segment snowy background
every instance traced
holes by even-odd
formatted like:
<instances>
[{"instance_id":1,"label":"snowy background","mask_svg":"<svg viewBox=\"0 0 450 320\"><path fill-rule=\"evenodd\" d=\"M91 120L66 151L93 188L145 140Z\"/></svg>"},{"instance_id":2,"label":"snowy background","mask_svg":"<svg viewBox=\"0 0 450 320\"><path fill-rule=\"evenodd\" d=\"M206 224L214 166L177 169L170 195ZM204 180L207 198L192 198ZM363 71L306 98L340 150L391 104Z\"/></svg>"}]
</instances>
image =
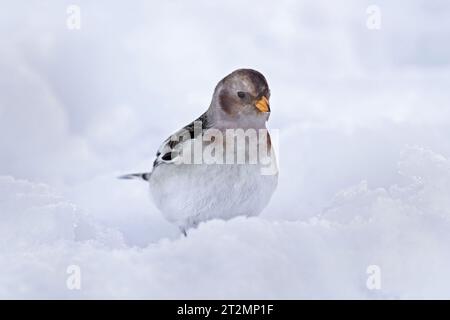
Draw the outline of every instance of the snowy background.
<instances>
[{"instance_id":1,"label":"snowy background","mask_svg":"<svg viewBox=\"0 0 450 320\"><path fill-rule=\"evenodd\" d=\"M132 1L1 1L0 26L0 298L395 298L450 298L450 4L446 1L289 1ZM279 130L280 182L269 206L259 218L204 222L186 238L162 218L149 199L146 184L115 179L118 174L150 169L157 146L173 131L190 122L207 108L215 85L221 78L238 67L253 67L266 75L272 90L270 128ZM81 8L81 30L68 30L66 8L73 3ZM381 10L381 30L368 30L366 9L375 3ZM369 265L378 265L381 271L381 290L369 290L366 284ZM66 284L70 264L81 267L81 290L69 290Z\"/></svg>"}]
</instances>

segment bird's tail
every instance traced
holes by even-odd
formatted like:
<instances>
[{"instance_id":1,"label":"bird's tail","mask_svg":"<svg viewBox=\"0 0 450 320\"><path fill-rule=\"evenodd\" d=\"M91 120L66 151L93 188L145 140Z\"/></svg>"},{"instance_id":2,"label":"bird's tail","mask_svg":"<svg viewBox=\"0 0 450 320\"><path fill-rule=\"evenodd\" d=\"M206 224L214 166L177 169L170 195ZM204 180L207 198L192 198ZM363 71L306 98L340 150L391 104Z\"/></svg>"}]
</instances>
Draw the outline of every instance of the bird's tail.
<instances>
[{"instance_id":1,"label":"bird's tail","mask_svg":"<svg viewBox=\"0 0 450 320\"><path fill-rule=\"evenodd\" d=\"M127 179L125 180L135 179L147 181L149 181L151 173L133 173L135 174L130 174L124 175L119 177L119 179Z\"/></svg>"}]
</instances>

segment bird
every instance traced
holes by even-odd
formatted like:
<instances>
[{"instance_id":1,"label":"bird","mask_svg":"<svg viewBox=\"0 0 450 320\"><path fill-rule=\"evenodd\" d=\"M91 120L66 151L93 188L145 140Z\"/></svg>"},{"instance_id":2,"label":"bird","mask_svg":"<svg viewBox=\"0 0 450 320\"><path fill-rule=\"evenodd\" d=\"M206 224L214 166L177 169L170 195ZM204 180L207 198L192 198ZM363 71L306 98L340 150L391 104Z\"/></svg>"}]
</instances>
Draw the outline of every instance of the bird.
<instances>
[{"instance_id":1,"label":"bird","mask_svg":"<svg viewBox=\"0 0 450 320\"><path fill-rule=\"evenodd\" d=\"M166 219L177 226L186 237L187 231L198 226L202 222L214 219L228 220L240 216L250 217L259 215L268 204L278 185L278 166L274 148L271 141L271 137L266 125L271 114L269 85L263 74L253 69L239 69L232 72L219 81L215 88L209 108L201 116L166 139L158 149L151 172L127 174L119 177L123 179L138 179L148 183L153 202Z\"/></svg>"}]
</instances>

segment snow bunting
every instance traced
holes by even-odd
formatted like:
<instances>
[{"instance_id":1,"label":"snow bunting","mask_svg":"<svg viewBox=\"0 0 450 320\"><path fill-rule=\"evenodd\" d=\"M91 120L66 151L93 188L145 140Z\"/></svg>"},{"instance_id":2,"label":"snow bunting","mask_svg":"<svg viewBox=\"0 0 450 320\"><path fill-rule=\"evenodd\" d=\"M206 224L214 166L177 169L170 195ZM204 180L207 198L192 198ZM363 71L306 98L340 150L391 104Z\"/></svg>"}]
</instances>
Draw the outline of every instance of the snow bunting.
<instances>
[{"instance_id":1,"label":"snow bunting","mask_svg":"<svg viewBox=\"0 0 450 320\"><path fill-rule=\"evenodd\" d=\"M157 152L152 172L124 175L123 179L141 179L149 182L151 195L157 207L167 220L177 225L185 235L188 229L197 226L199 222L217 218L226 220L238 216L256 216L265 208L277 186L278 172L275 155L266 126L270 113L270 90L265 77L259 72L249 69L239 69L228 75L217 84L208 110L196 120L166 139Z\"/></svg>"}]
</instances>

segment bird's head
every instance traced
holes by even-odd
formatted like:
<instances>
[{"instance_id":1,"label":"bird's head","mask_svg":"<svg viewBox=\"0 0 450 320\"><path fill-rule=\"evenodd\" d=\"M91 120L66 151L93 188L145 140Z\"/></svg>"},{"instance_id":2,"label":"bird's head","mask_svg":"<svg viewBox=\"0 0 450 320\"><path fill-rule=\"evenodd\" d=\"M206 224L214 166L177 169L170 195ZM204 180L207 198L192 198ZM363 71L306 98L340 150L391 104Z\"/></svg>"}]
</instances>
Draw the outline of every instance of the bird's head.
<instances>
[{"instance_id":1,"label":"bird's head","mask_svg":"<svg viewBox=\"0 0 450 320\"><path fill-rule=\"evenodd\" d=\"M216 87L210 109L213 113L215 122L220 125L220 122L225 123L227 127L237 127L242 128L251 127L256 128L265 126L265 122L268 120L270 113L270 107L269 102L270 96L270 92L268 84L265 78L260 72L250 69L240 69L233 72L220 81Z\"/></svg>"}]
</instances>

